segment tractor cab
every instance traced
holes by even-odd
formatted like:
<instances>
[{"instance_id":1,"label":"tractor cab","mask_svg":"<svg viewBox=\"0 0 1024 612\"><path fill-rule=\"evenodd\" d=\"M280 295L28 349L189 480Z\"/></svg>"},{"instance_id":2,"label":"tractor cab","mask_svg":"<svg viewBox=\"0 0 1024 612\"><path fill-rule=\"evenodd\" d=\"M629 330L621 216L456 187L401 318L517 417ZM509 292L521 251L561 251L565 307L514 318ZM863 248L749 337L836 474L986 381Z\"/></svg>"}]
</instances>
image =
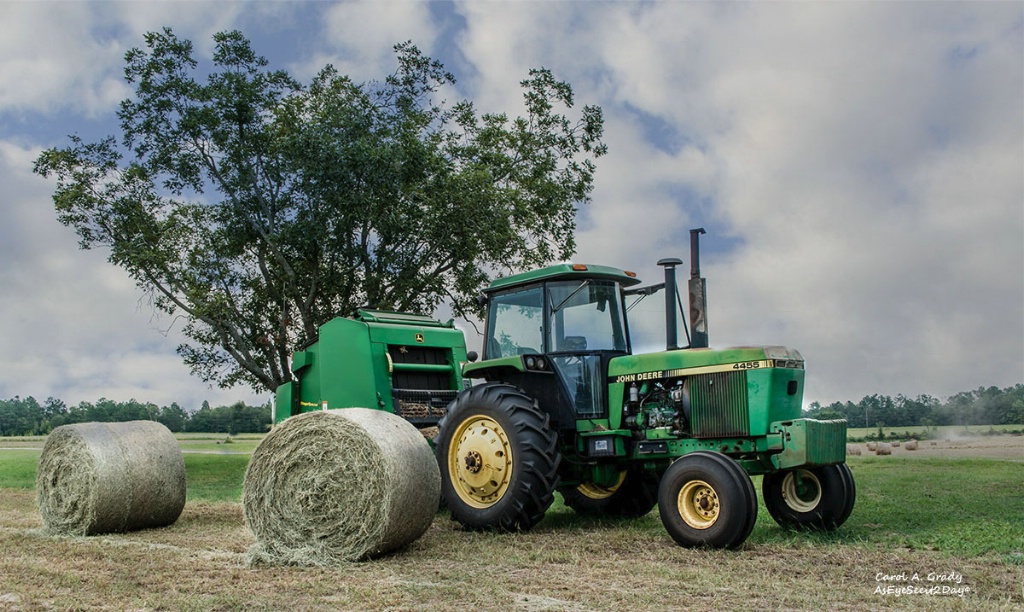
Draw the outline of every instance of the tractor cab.
<instances>
[{"instance_id":1,"label":"tractor cab","mask_svg":"<svg viewBox=\"0 0 1024 612\"><path fill-rule=\"evenodd\" d=\"M639 283L635 274L610 267L575 264L561 264L498 280L484 293L488 306L482 362L465 366L465 375L506 381L523 389L545 406L558 430L574 430L578 419L607 418L608 402L606 397L608 364L612 358L630 354L629 336L624 304L624 289Z\"/></svg>"}]
</instances>

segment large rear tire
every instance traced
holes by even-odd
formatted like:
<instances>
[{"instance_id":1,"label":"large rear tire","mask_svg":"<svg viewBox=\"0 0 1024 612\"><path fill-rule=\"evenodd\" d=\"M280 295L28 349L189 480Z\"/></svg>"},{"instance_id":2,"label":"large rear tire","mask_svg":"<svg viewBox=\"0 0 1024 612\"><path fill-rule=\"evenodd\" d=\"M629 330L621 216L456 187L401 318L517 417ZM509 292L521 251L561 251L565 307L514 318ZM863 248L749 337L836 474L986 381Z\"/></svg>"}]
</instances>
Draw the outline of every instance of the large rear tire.
<instances>
[{"instance_id":1,"label":"large rear tire","mask_svg":"<svg viewBox=\"0 0 1024 612\"><path fill-rule=\"evenodd\" d=\"M644 516L650 512L657 503L659 479L657 474L641 470L624 470L616 484L610 487L601 486L594 483L584 483L576 487L561 489L561 493L566 505L579 514L591 516L606 516L636 518Z\"/></svg>"},{"instance_id":2,"label":"large rear tire","mask_svg":"<svg viewBox=\"0 0 1024 612\"><path fill-rule=\"evenodd\" d=\"M454 519L469 529L508 531L528 530L541 520L553 500L553 492L557 484L557 469L560 459L555 432L551 430L548 416L539 410L535 401L514 386L498 383L485 383L461 392L448 408L446 416L440 421L436 452L441 474L442 496Z\"/></svg>"},{"instance_id":3,"label":"large rear tire","mask_svg":"<svg viewBox=\"0 0 1024 612\"><path fill-rule=\"evenodd\" d=\"M674 462L661 479L658 496L661 519L670 536L681 546L688 547L737 548L748 538L756 521L757 507L756 496L749 476L738 463L719 453L702 451L686 455Z\"/></svg>"},{"instance_id":4,"label":"large rear tire","mask_svg":"<svg viewBox=\"0 0 1024 612\"><path fill-rule=\"evenodd\" d=\"M852 511L855 500L855 485L848 467L844 464L808 468L802 468L766 474L762 482L762 492L767 510L781 527L798 530L825 531L835 530L844 523Z\"/></svg>"}]
</instances>

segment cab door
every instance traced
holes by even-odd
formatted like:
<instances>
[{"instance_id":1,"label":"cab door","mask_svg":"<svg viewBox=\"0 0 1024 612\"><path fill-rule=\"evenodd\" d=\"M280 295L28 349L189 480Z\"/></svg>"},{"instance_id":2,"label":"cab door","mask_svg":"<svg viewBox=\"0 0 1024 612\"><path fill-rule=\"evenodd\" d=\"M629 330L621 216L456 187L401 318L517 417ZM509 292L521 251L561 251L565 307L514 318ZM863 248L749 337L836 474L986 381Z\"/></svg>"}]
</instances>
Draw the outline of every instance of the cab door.
<instances>
[{"instance_id":1,"label":"cab door","mask_svg":"<svg viewBox=\"0 0 1024 612\"><path fill-rule=\"evenodd\" d=\"M565 394L573 408L576 419L607 418L607 402L605 397L608 361L613 357L628 354L629 350L622 309L620 285L614 281L587 279L547 283L547 309L549 358L554 366Z\"/></svg>"}]
</instances>

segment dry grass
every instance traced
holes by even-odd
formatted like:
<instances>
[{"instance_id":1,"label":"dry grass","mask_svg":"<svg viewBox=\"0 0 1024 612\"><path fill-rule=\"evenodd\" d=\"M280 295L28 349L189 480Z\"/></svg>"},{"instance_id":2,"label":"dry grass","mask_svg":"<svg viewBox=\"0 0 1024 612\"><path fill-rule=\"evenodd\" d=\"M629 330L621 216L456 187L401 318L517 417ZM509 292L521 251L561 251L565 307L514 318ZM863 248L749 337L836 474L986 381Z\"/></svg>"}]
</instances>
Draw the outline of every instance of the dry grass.
<instances>
[{"instance_id":1,"label":"dry grass","mask_svg":"<svg viewBox=\"0 0 1024 612\"><path fill-rule=\"evenodd\" d=\"M972 454L983 459L963 459L968 449L925 446L905 457L856 457L852 465L858 480L858 504L849 522L836 535L820 536L783 532L762 508L752 538L737 552L686 550L672 544L654 513L638 521L618 522L582 519L558 504L534 530L525 534L500 535L464 532L444 514L438 514L424 536L399 553L334 569L247 566L246 553L256 540L244 525L241 503L189 501L177 523L166 528L88 538L56 537L44 535L33 490L0 488L0 610L316 609L651 610L719 609L852 610L879 609L976 610L1024 610L1024 537L1017 527L1024 511L1019 492L1024 483L1019 455L1004 457L984 439ZM962 581L945 586L970 589L961 597L949 595L881 595L878 587L944 586L927 580L929 575L954 572ZM878 580L881 576L906 575L906 580ZM939 455L926 459L926 448Z\"/></svg>"},{"instance_id":2,"label":"dry grass","mask_svg":"<svg viewBox=\"0 0 1024 612\"><path fill-rule=\"evenodd\" d=\"M857 610L880 607L946 609L1022 609L1021 567L980 558L963 560L932 551L889 549L875 544L838 546L793 533L777 543L749 545L737 552L680 549L654 527L656 513L634 523L611 524L584 520L561 508L528 534L499 535L463 532L442 513L422 538L398 554L331 570L247 566L244 553L256 540L243 525L240 503L190 503L177 523L165 528L93 538L54 537L43 534L31 492L4 490L0 504L0 609L311 609L315 608L368 609L611 610L634 609L814 609ZM878 573L957 571L970 591L966 596L882 596L875 593Z\"/></svg>"}]
</instances>

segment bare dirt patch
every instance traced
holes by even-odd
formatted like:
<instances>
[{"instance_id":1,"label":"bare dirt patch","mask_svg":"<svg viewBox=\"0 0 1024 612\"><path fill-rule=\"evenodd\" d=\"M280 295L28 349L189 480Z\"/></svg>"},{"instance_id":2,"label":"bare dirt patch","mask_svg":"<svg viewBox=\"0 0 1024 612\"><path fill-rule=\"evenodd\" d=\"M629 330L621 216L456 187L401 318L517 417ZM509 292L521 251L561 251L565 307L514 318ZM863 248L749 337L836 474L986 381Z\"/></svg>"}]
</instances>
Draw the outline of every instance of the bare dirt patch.
<instances>
[{"instance_id":1,"label":"bare dirt patch","mask_svg":"<svg viewBox=\"0 0 1024 612\"><path fill-rule=\"evenodd\" d=\"M1016 435L995 435L991 436L961 437L952 436L940 439L919 441L917 450L908 450L905 443L892 448L892 456L911 456L949 458L984 458L1006 460L1019 460L1024 462L1024 436ZM852 444L848 446L859 448L864 455L875 455L867 447L866 443Z\"/></svg>"}]
</instances>

